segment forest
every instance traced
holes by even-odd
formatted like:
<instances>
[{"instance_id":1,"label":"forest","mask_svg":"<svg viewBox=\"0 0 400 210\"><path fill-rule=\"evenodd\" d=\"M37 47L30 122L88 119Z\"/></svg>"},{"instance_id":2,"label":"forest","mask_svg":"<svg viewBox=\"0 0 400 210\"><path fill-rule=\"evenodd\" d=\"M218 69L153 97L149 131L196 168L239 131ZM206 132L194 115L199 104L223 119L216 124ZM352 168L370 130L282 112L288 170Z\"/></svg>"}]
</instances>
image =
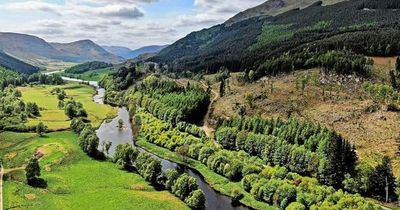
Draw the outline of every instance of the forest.
<instances>
[{"instance_id":1,"label":"forest","mask_svg":"<svg viewBox=\"0 0 400 210\"><path fill-rule=\"evenodd\" d=\"M352 209L380 209L378 207L357 195L350 194L341 189L337 190L327 185L323 185L315 178L307 177L291 171L289 168L269 165L265 165L263 160L244 151L234 151L226 149L215 144L209 140L199 139L179 131L175 128L171 128L171 125L156 118L142 109L136 109L136 115L140 120L141 128L141 132L146 140L159 146L164 147L200 162L216 173L221 175L234 182L241 182L242 189L251 194L256 199L283 209L287 208L292 209L335 208L341 209L345 208ZM169 138L166 136L174 136L174 138ZM184 146L188 148L183 150ZM181 151L188 151L183 153Z\"/></svg>"},{"instance_id":2,"label":"forest","mask_svg":"<svg viewBox=\"0 0 400 210\"><path fill-rule=\"evenodd\" d=\"M346 1L328 6L322 6L316 4L300 10L294 10L272 17L266 16L249 19L227 26L223 24L191 34L163 50L155 57L150 60L168 64L168 70L174 72L191 71L195 73L215 73L222 67L226 67L231 71L243 71L247 69L258 69L264 62L281 57L288 53L294 54L302 51L325 53L333 50L337 51L346 50L358 54L381 56L389 56L399 54L399 29L398 25L399 19L398 1L394 0L383 1L369 0ZM271 39L271 37L281 37L278 39Z\"/></svg>"},{"instance_id":3,"label":"forest","mask_svg":"<svg viewBox=\"0 0 400 210\"><path fill-rule=\"evenodd\" d=\"M92 62L87 62L82 64L76 65L72 67L65 70L64 72L68 74L81 74L90 71L105 68L111 67L114 65L107 63L98 61L94 61Z\"/></svg>"}]
</instances>

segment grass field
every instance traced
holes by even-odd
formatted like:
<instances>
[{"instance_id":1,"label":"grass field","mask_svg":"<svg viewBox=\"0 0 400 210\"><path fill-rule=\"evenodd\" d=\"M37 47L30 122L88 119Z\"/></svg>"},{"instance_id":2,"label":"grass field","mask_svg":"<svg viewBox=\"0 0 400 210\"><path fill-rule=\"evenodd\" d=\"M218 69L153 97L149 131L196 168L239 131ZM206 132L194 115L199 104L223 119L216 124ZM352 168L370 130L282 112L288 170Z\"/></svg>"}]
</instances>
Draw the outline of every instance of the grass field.
<instances>
[{"instance_id":1,"label":"grass field","mask_svg":"<svg viewBox=\"0 0 400 210\"><path fill-rule=\"evenodd\" d=\"M135 142L139 145L152 153L171 161L192 167L202 174L207 183L215 190L225 195L230 196L235 189L239 190L245 196L241 200L242 203L255 209L274 210L275 208L263 202L257 201L254 197L244 190L242 188L240 182L231 182L226 178L217 174L212 171L206 166L200 162L192 159L188 159L184 162L182 158L174 152L169 151L169 150L150 143L139 137L138 141Z\"/></svg>"},{"instance_id":2,"label":"grass field","mask_svg":"<svg viewBox=\"0 0 400 210\"><path fill-rule=\"evenodd\" d=\"M5 209L33 209L37 210L60 209L144 209L187 209L183 202L166 191L157 191L146 182L138 174L125 172L118 169L115 164L108 162L101 162L91 159L78 148L77 136L70 132L65 132L51 133L44 137L38 137L33 134L23 134L7 132L5 133L0 133L0 151L1 155L14 153L14 157L10 157L11 164L6 165L6 169L10 167L15 167L24 165L29 157L36 152L40 150L44 155L39 162L42 168L42 178L46 180L48 184L48 189L38 189L30 187L25 184L24 172L20 170L8 173L4 185L4 205Z\"/></svg>"},{"instance_id":3,"label":"grass field","mask_svg":"<svg viewBox=\"0 0 400 210\"><path fill-rule=\"evenodd\" d=\"M29 119L28 125L37 125L40 121L47 125L50 130L59 130L69 128L70 123L69 118L65 115L64 110L58 109L58 101L57 96L51 94L51 90L57 87L64 89L69 97L71 97L75 100L81 102L88 113L89 118L94 126L98 126L102 123L104 119L115 116L117 113L116 109L106 105L101 105L93 102L93 95L97 92L92 87L76 83L70 83L60 86L44 86L22 87L17 88L22 92L22 97L25 102L36 102L41 109L41 117L34 119Z\"/></svg>"}]
</instances>

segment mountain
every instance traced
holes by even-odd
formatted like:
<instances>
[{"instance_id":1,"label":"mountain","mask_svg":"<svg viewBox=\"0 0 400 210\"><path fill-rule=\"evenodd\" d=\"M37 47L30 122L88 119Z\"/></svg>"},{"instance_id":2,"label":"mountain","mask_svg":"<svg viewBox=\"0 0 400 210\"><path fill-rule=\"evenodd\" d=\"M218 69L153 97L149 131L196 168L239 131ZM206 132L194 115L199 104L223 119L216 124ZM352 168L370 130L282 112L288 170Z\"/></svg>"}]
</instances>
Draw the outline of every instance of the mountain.
<instances>
[{"instance_id":1,"label":"mountain","mask_svg":"<svg viewBox=\"0 0 400 210\"><path fill-rule=\"evenodd\" d=\"M81 63L83 62L99 60L107 62L117 63L123 61L123 59L106 51L98 45L89 40L78 41L76 42L64 44L56 43L49 43L38 37L24 34L12 33L0 33L0 50L7 53L7 54L30 64L38 66L44 66L48 63L60 61L63 62L68 62Z\"/></svg>"},{"instance_id":2,"label":"mountain","mask_svg":"<svg viewBox=\"0 0 400 210\"><path fill-rule=\"evenodd\" d=\"M1 66L7 69L21 73L27 74L31 74L36 73L40 70L36 67L26 63L6 54L6 53L0 51L0 66Z\"/></svg>"},{"instance_id":3,"label":"mountain","mask_svg":"<svg viewBox=\"0 0 400 210\"><path fill-rule=\"evenodd\" d=\"M110 53L97 44L90 40L83 40L70 43L51 43L52 46L60 52L65 55L69 55L74 61L79 63L89 61L100 61L112 63L118 63L123 61L124 59L120 57Z\"/></svg>"},{"instance_id":4,"label":"mountain","mask_svg":"<svg viewBox=\"0 0 400 210\"><path fill-rule=\"evenodd\" d=\"M131 59L136 58L141 55L144 54L150 54L157 53L168 46L169 45L153 45L151 46L147 46L134 50L128 49L130 48L115 46L103 46L103 48L107 50L107 51L116 55L118 55L126 59Z\"/></svg>"},{"instance_id":5,"label":"mountain","mask_svg":"<svg viewBox=\"0 0 400 210\"><path fill-rule=\"evenodd\" d=\"M262 11L263 5L242 13L225 23L190 34L164 49L154 57L148 60L163 64L167 64L172 71L217 72L221 67L225 67L232 71L239 71L252 69L256 70L268 60L282 56L288 53L320 51L341 50L345 49L359 54L375 56L389 56L400 55L400 1L396 0L381 1L377 0L358 0L344 1L330 5L326 5L321 1L316 1L309 6L305 6L300 9L293 9L294 0L289 4L278 4L279 2L286 3L286 0L280 1L274 0L281 12L285 8L286 12L280 13L275 10L268 9L264 12L253 12ZM265 2L264 6L272 3ZM337 1L330 1L326 3L333 3Z\"/></svg>"},{"instance_id":6,"label":"mountain","mask_svg":"<svg viewBox=\"0 0 400 210\"><path fill-rule=\"evenodd\" d=\"M103 50L104 49L110 53L117 55L126 59L129 59L128 54L129 56L129 53L133 50L131 49L126 47L118 46L102 46Z\"/></svg>"},{"instance_id":7,"label":"mountain","mask_svg":"<svg viewBox=\"0 0 400 210\"><path fill-rule=\"evenodd\" d=\"M32 64L38 64L40 60L49 59L56 59L54 60L62 59L62 57L58 51L52 46L44 40L37 37L24 34L10 33L0 33L0 50L8 54Z\"/></svg>"}]
</instances>

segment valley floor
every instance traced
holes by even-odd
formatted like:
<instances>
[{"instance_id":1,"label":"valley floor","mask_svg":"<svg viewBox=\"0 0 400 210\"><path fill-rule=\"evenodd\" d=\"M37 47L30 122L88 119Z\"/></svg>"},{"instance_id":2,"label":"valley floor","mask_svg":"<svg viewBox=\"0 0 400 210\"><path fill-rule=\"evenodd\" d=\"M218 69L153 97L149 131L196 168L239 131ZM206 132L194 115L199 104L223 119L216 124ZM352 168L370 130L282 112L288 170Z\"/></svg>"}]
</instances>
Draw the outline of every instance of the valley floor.
<instances>
[{"instance_id":1,"label":"valley floor","mask_svg":"<svg viewBox=\"0 0 400 210\"><path fill-rule=\"evenodd\" d=\"M113 163L106 161L102 162L89 158L79 147L77 134L67 131L49 133L42 137L32 133L0 132L0 156L3 160L5 169L3 195L4 199L4 209L41 209L45 210L52 209L156 209L189 209L183 202L167 191L157 191L138 174L122 171ZM91 87L75 83L69 83L62 86L36 86L20 88L24 102L36 102L41 109L41 116L37 119L29 119L28 125L35 125L41 121L52 130L64 130L70 128L70 121L65 115L64 110L57 109L58 101L57 96L50 93L53 88L59 87L65 90L68 96L82 103L88 114L93 126L99 126L103 121L116 115L116 109L110 106L97 104L92 100L95 90ZM47 189L33 188L27 185L24 170L29 158L36 154L40 156L41 176L47 183Z\"/></svg>"}]
</instances>

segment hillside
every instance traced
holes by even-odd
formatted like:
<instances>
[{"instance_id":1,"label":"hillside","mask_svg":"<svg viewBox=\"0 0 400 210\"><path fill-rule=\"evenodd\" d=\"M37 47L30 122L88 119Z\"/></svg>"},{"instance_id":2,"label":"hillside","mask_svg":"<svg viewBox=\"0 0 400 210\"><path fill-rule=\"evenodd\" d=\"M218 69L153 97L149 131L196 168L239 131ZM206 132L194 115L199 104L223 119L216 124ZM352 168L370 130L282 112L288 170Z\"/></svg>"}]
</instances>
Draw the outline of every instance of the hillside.
<instances>
[{"instance_id":1,"label":"hillside","mask_svg":"<svg viewBox=\"0 0 400 210\"><path fill-rule=\"evenodd\" d=\"M40 66L48 66L49 63L57 63L64 62L79 63L98 60L117 63L123 61L123 59L106 51L98 45L89 40L79 41L71 43L63 44L56 43L52 44L38 37L24 34L12 33L0 33L0 50L5 52L10 55L33 65Z\"/></svg>"},{"instance_id":2,"label":"hillside","mask_svg":"<svg viewBox=\"0 0 400 210\"><path fill-rule=\"evenodd\" d=\"M6 68L20 73L29 74L37 73L39 70L40 69L36 67L19 60L0 51L0 66L4 67Z\"/></svg>"},{"instance_id":3,"label":"hillside","mask_svg":"<svg viewBox=\"0 0 400 210\"><path fill-rule=\"evenodd\" d=\"M58 51L48 43L44 40L38 37L28 35L24 34L10 33L0 33L0 50L1 50L9 54L32 64L36 63L40 60L47 59L62 59L62 57Z\"/></svg>"},{"instance_id":4,"label":"hillside","mask_svg":"<svg viewBox=\"0 0 400 210\"><path fill-rule=\"evenodd\" d=\"M197 32L192 33L163 50L155 57L150 60L168 64L173 71L216 72L223 66L233 71L238 71L252 68L257 70L267 59L280 56L287 52L295 53L302 52L305 48L309 52L347 49L357 53L369 55L393 55L400 54L399 39L400 31L398 25L400 14L398 1L391 0L387 1L367 0L352 0L322 7L322 1L300 10L293 10L274 16L261 16L248 19L229 25L222 24ZM261 75L265 72L257 72Z\"/></svg>"},{"instance_id":5,"label":"hillside","mask_svg":"<svg viewBox=\"0 0 400 210\"><path fill-rule=\"evenodd\" d=\"M83 40L70 43L51 43L52 46L63 54L70 55L72 56L73 61L77 62L94 61L98 60L99 61L114 63L122 62L123 58L119 57L108 52L97 44L90 40Z\"/></svg>"},{"instance_id":6,"label":"hillside","mask_svg":"<svg viewBox=\"0 0 400 210\"><path fill-rule=\"evenodd\" d=\"M251 18L261 16L273 16L295 9L300 8L304 8L310 5L319 1L320 0L269 0L262 4L253 8L241 12L230 19L226 23L227 25L231 25L238 22ZM323 0L324 5L326 5L340 2L345 0Z\"/></svg>"},{"instance_id":7,"label":"hillside","mask_svg":"<svg viewBox=\"0 0 400 210\"><path fill-rule=\"evenodd\" d=\"M151 54L160 52L160 51L168 46L169 45L153 45L151 46L147 46L134 50L124 47L112 46L103 46L104 49L113 54L117 55L126 59L133 59L139 57L140 55L147 54Z\"/></svg>"}]
</instances>

